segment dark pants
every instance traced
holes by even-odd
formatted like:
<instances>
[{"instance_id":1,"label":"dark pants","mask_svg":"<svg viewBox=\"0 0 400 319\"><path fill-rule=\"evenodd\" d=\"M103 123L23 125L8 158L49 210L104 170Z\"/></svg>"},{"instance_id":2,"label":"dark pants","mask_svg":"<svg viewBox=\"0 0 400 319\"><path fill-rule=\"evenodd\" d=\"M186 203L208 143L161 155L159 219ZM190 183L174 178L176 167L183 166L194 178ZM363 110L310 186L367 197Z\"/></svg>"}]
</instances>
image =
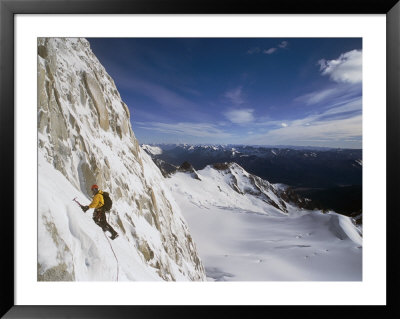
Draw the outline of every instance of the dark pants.
<instances>
[{"instance_id":1,"label":"dark pants","mask_svg":"<svg viewBox=\"0 0 400 319\"><path fill-rule=\"evenodd\" d=\"M95 210L93 214L93 218L94 222L102 228L104 232L108 231L113 235L117 234L117 233L107 221L105 213L106 212L102 209L100 208Z\"/></svg>"}]
</instances>

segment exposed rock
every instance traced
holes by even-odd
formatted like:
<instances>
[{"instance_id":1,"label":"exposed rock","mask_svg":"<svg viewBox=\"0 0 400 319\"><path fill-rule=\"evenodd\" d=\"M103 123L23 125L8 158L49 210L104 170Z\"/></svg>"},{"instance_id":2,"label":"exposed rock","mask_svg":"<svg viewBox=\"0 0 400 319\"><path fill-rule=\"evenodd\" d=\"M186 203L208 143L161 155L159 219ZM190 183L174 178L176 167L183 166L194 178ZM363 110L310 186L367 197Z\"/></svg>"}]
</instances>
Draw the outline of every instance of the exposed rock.
<instances>
[{"instance_id":1,"label":"exposed rock","mask_svg":"<svg viewBox=\"0 0 400 319\"><path fill-rule=\"evenodd\" d=\"M172 196L163 184L163 177L152 160L140 147L131 128L129 108L121 99L114 82L91 51L89 44L85 39L53 38L38 38L38 145L40 155L65 177L81 196L91 199L90 185L96 184L110 193L113 200L113 208L108 220L120 234L119 241L125 241L126 247L136 252L130 256L144 255L142 268L151 267L151 273L154 274L154 267L162 280L206 280L205 272L197 253L195 245L191 241L189 231ZM86 276L82 271L82 267L74 267L74 263L78 263L81 256L72 257L68 247L77 247L73 241L72 230L65 223L65 215L77 213L66 211L53 211L50 204L47 208L39 205L39 222L52 239L59 253L56 262L48 263L41 262L38 268L38 280L75 280ZM89 239L91 252L103 261L115 265L115 260L106 260L101 249L95 248L98 243ZM44 247L38 246L38 260L47 256L43 251ZM123 270L135 269L136 264ZM51 219L59 213L62 217ZM150 228L153 236L147 235ZM39 191L39 202L43 201ZM135 277L128 274L126 278Z\"/></svg>"},{"instance_id":2,"label":"exposed rock","mask_svg":"<svg viewBox=\"0 0 400 319\"><path fill-rule=\"evenodd\" d=\"M216 163L212 165L213 167L214 168L218 170L225 170L229 169L229 163L225 162L226 163Z\"/></svg>"},{"instance_id":3,"label":"exposed rock","mask_svg":"<svg viewBox=\"0 0 400 319\"><path fill-rule=\"evenodd\" d=\"M193 178L199 180L201 180L199 176L193 167L189 162L185 161L185 162L181 164L181 165L178 169L178 171L188 173L190 173Z\"/></svg>"},{"instance_id":4,"label":"exposed rock","mask_svg":"<svg viewBox=\"0 0 400 319\"><path fill-rule=\"evenodd\" d=\"M38 48L38 55L43 58L45 58L43 59L47 58L47 48L43 45L39 45Z\"/></svg>"},{"instance_id":5,"label":"exposed rock","mask_svg":"<svg viewBox=\"0 0 400 319\"><path fill-rule=\"evenodd\" d=\"M183 172L192 171L193 169L192 165L186 161L184 162L183 162L179 168L179 170Z\"/></svg>"},{"instance_id":6,"label":"exposed rock","mask_svg":"<svg viewBox=\"0 0 400 319\"><path fill-rule=\"evenodd\" d=\"M163 176L165 177L169 177L178 170L178 167L168 163L164 161L159 159L153 158L154 163L155 163L160 170Z\"/></svg>"},{"instance_id":7,"label":"exposed rock","mask_svg":"<svg viewBox=\"0 0 400 319\"><path fill-rule=\"evenodd\" d=\"M82 181L84 184L84 189L86 194L91 194L91 187L92 185L97 183L102 184L100 183L99 183L94 172L88 163L84 162L81 166L82 177L83 177Z\"/></svg>"},{"instance_id":8,"label":"exposed rock","mask_svg":"<svg viewBox=\"0 0 400 319\"><path fill-rule=\"evenodd\" d=\"M130 117L130 112L128 106L124 103L122 101L122 105L124 108L124 110L126 114L128 120ZM119 94L118 95L119 97Z\"/></svg>"},{"instance_id":9,"label":"exposed rock","mask_svg":"<svg viewBox=\"0 0 400 319\"><path fill-rule=\"evenodd\" d=\"M139 251L140 251L147 262L154 258L154 253L146 242L141 242L139 245Z\"/></svg>"},{"instance_id":10,"label":"exposed rock","mask_svg":"<svg viewBox=\"0 0 400 319\"><path fill-rule=\"evenodd\" d=\"M84 71L83 76L84 81L87 91L92 99L97 111L98 118L100 127L106 131L109 129L109 118L107 109L102 90L98 83L91 75Z\"/></svg>"},{"instance_id":11,"label":"exposed rock","mask_svg":"<svg viewBox=\"0 0 400 319\"><path fill-rule=\"evenodd\" d=\"M43 220L45 227L50 235L55 247L57 247L57 255L58 265L48 268L44 268L38 261L37 276L37 281L74 281L75 279L74 267L70 262L72 259L72 253L70 249L58 232L57 228L53 221L48 218L47 216L43 216ZM68 259L69 263L68 266L66 262Z\"/></svg>"},{"instance_id":12,"label":"exposed rock","mask_svg":"<svg viewBox=\"0 0 400 319\"><path fill-rule=\"evenodd\" d=\"M67 269L67 265L64 263L62 263L57 266L52 267L47 269L44 272L42 269L43 267L39 264L38 263L38 267L37 280L40 281L75 281L75 275L74 273L70 273Z\"/></svg>"}]
</instances>

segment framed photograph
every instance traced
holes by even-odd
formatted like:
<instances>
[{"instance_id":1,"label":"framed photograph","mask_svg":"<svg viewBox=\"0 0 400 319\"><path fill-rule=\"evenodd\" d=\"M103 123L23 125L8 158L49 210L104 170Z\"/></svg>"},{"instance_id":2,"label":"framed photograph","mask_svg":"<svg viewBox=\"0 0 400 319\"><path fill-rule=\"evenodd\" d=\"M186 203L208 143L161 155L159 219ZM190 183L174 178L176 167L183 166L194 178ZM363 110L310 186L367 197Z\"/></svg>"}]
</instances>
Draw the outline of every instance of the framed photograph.
<instances>
[{"instance_id":1,"label":"framed photograph","mask_svg":"<svg viewBox=\"0 0 400 319\"><path fill-rule=\"evenodd\" d=\"M85 317L112 318L208 315L223 316L232 311L246 315L255 309L278 315L307 315L311 311L359 314L368 311L384 317L398 312L394 293L398 263L394 256L398 170L400 5L397 1L284 1L217 3L194 1L9 1L1 0L1 115L4 210L2 239L4 243L1 316L7 317Z\"/></svg>"}]
</instances>

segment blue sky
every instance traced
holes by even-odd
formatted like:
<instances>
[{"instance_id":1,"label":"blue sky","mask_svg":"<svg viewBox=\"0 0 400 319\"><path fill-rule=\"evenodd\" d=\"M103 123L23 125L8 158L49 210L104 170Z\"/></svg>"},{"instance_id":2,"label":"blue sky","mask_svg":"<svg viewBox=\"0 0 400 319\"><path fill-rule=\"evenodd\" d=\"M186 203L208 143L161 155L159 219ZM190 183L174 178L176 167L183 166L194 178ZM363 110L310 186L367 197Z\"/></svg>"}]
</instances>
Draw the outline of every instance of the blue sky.
<instances>
[{"instance_id":1,"label":"blue sky","mask_svg":"<svg viewBox=\"0 0 400 319\"><path fill-rule=\"evenodd\" d=\"M362 148L362 38L108 38L89 38L92 50L114 80L123 100L130 107L132 127L140 143L186 143L318 146L352 148Z\"/></svg>"}]
</instances>

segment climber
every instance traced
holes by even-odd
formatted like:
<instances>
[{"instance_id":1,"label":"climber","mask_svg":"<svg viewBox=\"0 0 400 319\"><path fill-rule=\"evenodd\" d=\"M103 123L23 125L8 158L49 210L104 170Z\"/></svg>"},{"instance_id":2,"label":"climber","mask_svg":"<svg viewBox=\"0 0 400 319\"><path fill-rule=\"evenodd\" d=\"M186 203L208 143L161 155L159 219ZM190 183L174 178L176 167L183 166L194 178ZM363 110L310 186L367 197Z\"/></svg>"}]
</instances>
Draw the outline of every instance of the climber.
<instances>
[{"instance_id":1,"label":"climber","mask_svg":"<svg viewBox=\"0 0 400 319\"><path fill-rule=\"evenodd\" d=\"M117 236L118 238L118 234L107 221L105 213L106 213L104 202L103 191L99 190L98 186L96 185L92 185L91 189L93 193L94 196L92 201L90 205L86 206L82 206L82 210L85 212L90 208L94 208L93 218L94 222L102 228L104 232L108 231L111 233L111 237L110 237L113 241Z\"/></svg>"}]
</instances>

